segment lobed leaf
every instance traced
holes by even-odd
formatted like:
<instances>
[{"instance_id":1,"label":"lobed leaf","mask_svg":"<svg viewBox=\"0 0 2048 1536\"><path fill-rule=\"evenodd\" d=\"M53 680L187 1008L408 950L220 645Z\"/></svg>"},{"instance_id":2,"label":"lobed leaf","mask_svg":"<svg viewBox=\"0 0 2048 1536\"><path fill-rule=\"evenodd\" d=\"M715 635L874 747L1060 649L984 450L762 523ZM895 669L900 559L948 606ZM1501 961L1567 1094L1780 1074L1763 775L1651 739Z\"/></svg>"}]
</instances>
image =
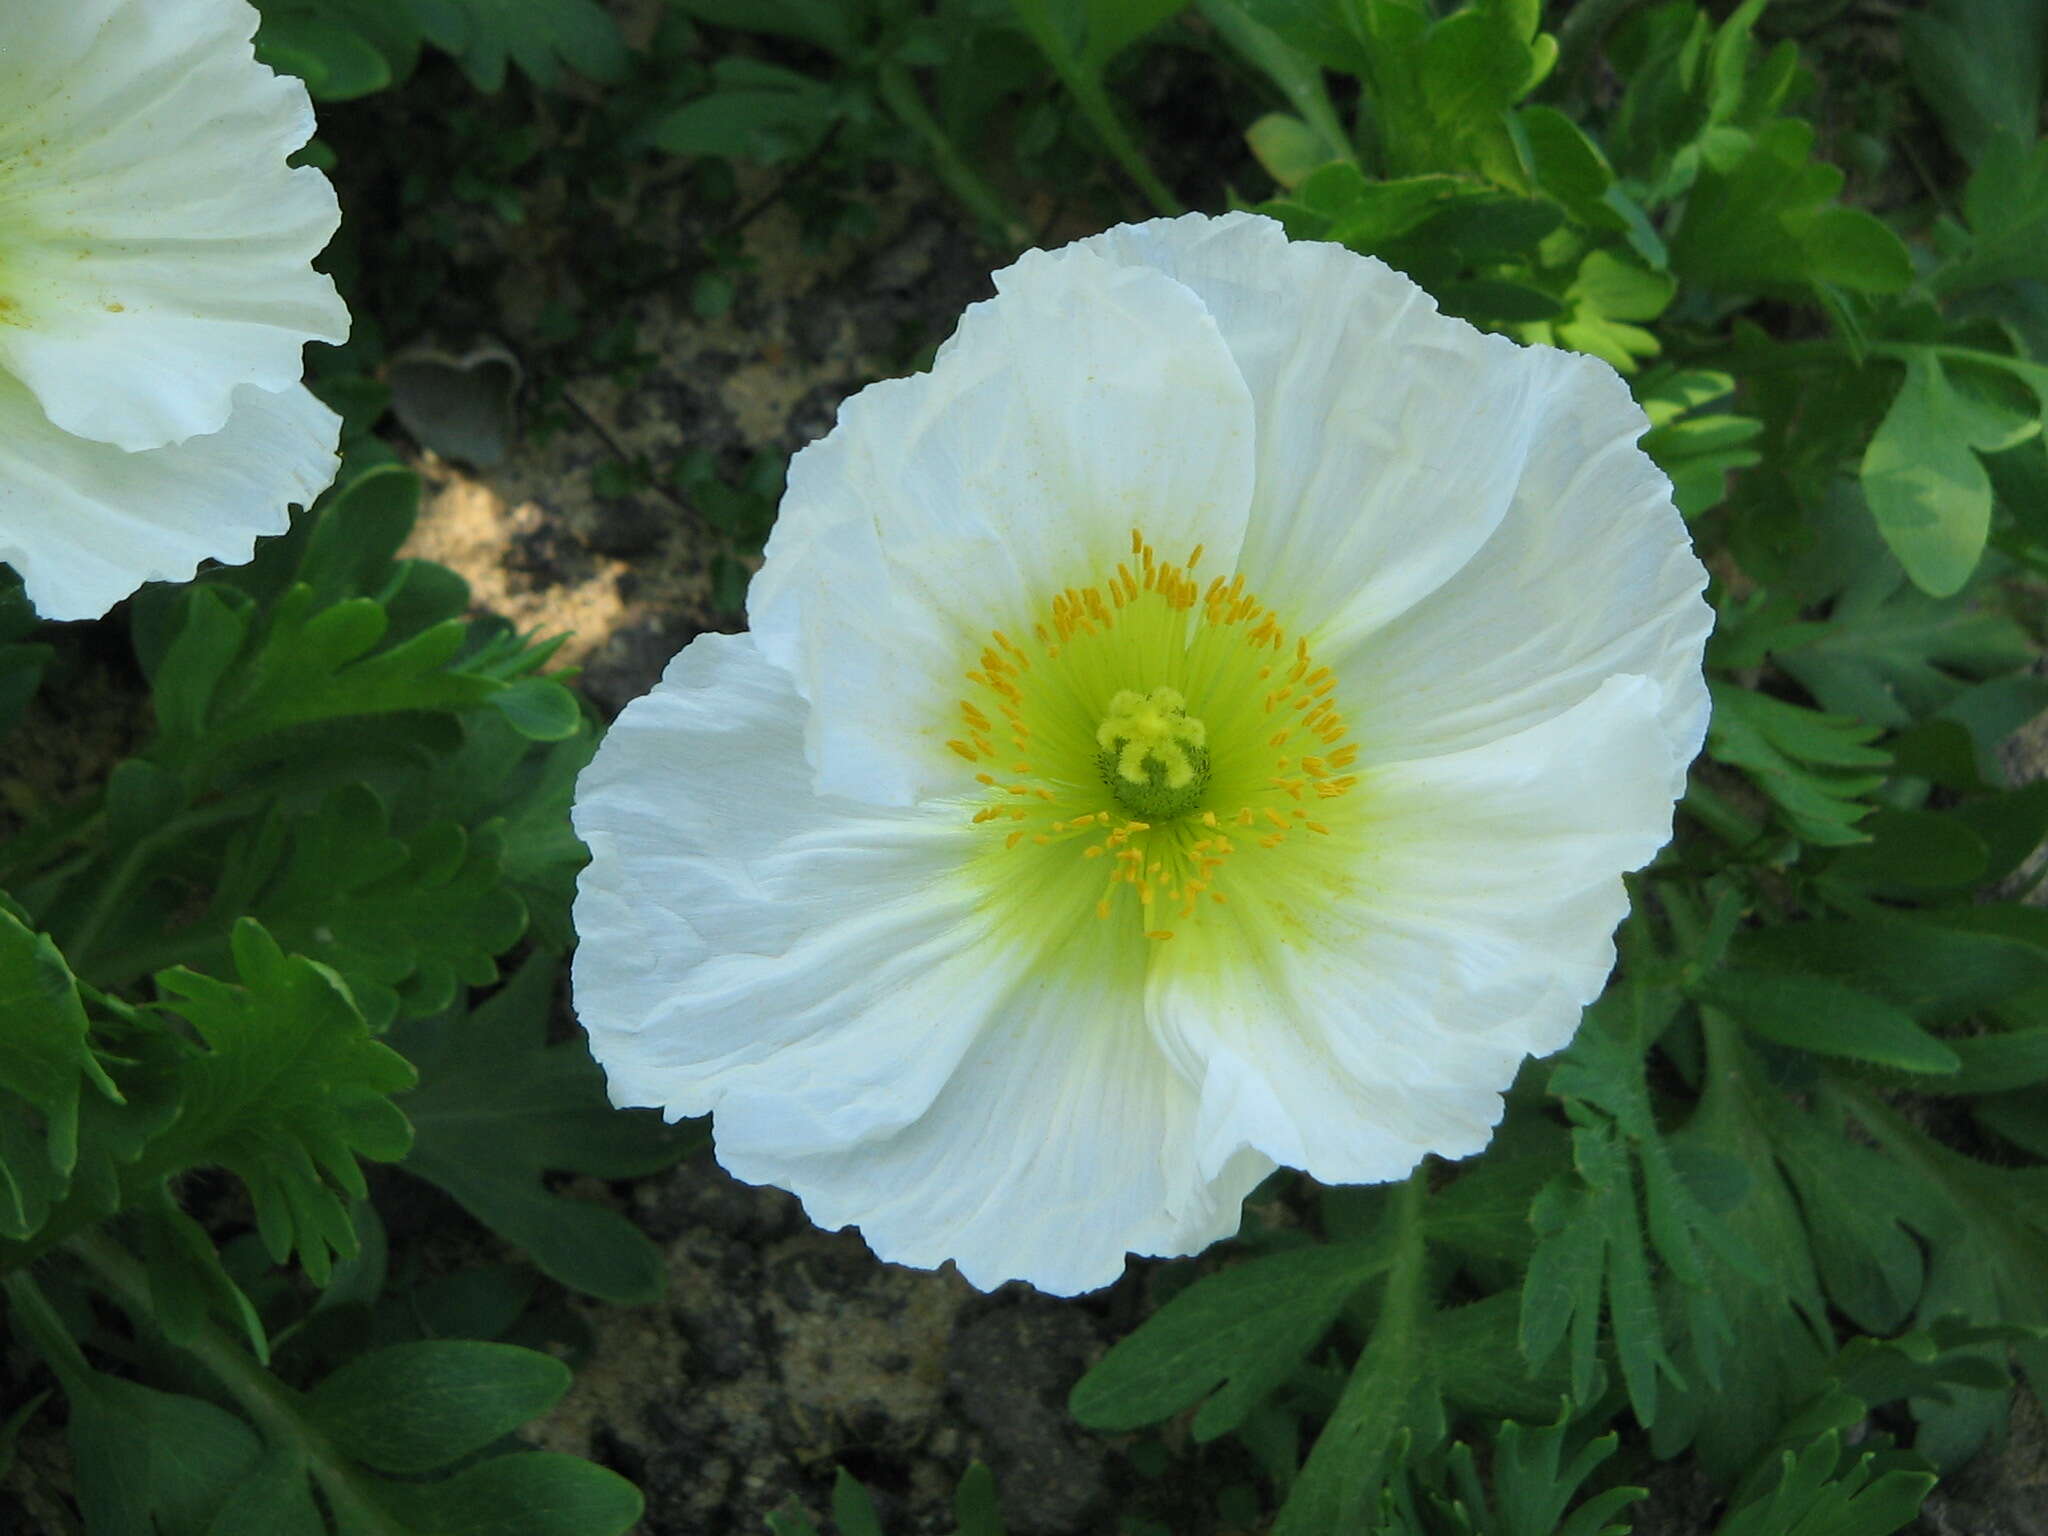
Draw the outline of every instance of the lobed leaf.
<instances>
[{"instance_id":1,"label":"lobed leaf","mask_svg":"<svg viewBox=\"0 0 2048 1536\"><path fill-rule=\"evenodd\" d=\"M1195 1425L1195 1436L1206 1441L1228 1431L1287 1377L1327 1331L1346 1301L1392 1261L1382 1243L1371 1241L1296 1248L1254 1259L1196 1281L1115 1346L1074 1386L1068 1405L1076 1420L1093 1429L1122 1430L1155 1423L1207 1397Z\"/></svg>"},{"instance_id":2,"label":"lobed leaf","mask_svg":"<svg viewBox=\"0 0 2048 1536\"><path fill-rule=\"evenodd\" d=\"M344 986L332 970L299 956L287 956L257 922L246 919L236 925L232 947L239 984L177 968L158 975L164 1005L187 1021L203 1043L180 1067L183 1113L151 1147L152 1164L167 1171L202 1165L226 1166L249 1186L265 1247L279 1262L295 1251L315 1282L325 1281L333 1256L354 1252L355 1235L338 1192L359 1196L365 1189L357 1157L394 1161L405 1153L411 1130L387 1095L412 1085L416 1076L403 1058L373 1039Z\"/></svg>"},{"instance_id":3,"label":"lobed leaf","mask_svg":"<svg viewBox=\"0 0 2048 1536\"><path fill-rule=\"evenodd\" d=\"M663 1261L656 1246L614 1210L553 1194L543 1182L549 1172L580 1172L614 1179L651 1173L673 1162L687 1144L650 1113L617 1112L609 1106L602 1075L580 1037L549 1047L544 1039L559 966L536 956L482 1007L400 1027L391 1038L419 1069L419 1085L403 1102L416 1134L404 1167L445 1190L480 1221L523 1249L545 1274L578 1290L620 1303L651 1301L660 1293Z\"/></svg>"}]
</instances>

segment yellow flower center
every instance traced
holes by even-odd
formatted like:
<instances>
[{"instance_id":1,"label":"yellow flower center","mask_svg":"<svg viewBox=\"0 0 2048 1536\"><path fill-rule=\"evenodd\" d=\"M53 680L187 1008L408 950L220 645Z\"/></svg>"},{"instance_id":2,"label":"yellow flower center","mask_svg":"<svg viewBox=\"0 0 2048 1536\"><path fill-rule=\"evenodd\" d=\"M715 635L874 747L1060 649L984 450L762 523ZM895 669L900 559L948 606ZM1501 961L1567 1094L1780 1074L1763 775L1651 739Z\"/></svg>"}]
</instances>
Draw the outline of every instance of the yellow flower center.
<instances>
[{"instance_id":1,"label":"yellow flower center","mask_svg":"<svg viewBox=\"0 0 2048 1536\"><path fill-rule=\"evenodd\" d=\"M1236 893L1278 909L1314 899L1295 877L1306 873L1327 889L1358 816L1350 804L1357 751L1337 704L1338 680L1236 576L1198 583L1199 545L1181 565L1163 562L1135 529L1131 556L1094 584L1055 592L1018 636L994 629L964 676L973 688L957 705L961 732L946 744L980 771L972 821L990 829L993 884L1046 916L1089 907L1104 921L1125 914L1149 939L1169 940Z\"/></svg>"}]
</instances>

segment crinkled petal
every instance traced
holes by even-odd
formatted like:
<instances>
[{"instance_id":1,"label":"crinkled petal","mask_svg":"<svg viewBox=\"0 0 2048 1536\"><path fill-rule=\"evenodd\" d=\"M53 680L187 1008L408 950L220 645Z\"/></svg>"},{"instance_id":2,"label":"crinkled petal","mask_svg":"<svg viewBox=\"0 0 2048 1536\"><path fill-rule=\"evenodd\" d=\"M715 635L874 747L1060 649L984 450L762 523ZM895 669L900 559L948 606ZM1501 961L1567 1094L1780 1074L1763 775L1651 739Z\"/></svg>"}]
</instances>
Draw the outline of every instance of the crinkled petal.
<instances>
[{"instance_id":1,"label":"crinkled petal","mask_svg":"<svg viewBox=\"0 0 2048 1536\"><path fill-rule=\"evenodd\" d=\"M1259 482L1243 561L1258 591L1285 595L1294 622L1315 632L1318 657L1348 679L1367 759L1450 751L1521 730L1584 699L1610 675L1640 672L1664 685L1663 725L1680 775L1703 740L1707 702L1698 659L1713 616L1699 596L1706 580L1662 474L1634 444L1648 424L1613 369L1586 356L1511 343L1439 314L1422 290L1382 264L1322 242L1289 242L1273 220L1239 213L1127 225L1080 243L1081 248L1170 272L1208 305L1257 401Z\"/></svg>"},{"instance_id":2,"label":"crinkled petal","mask_svg":"<svg viewBox=\"0 0 2048 1536\"><path fill-rule=\"evenodd\" d=\"M1703 742L1710 706L1700 660L1715 617L1702 595L1707 576L1671 499L1668 479L1634 443L1646 424L1619 375L1592 359L1551 352L1561 382L1510 509L1492 539L1450 580L1365 640L1327 653L1357 688L1354 704L1364 760L1388 760L1451 752L1520 732L1590 697L1608 679L1622 674L1651 677L1659 686L1658 733L1670 752L1660 785L1667 799L1682 794L1686 771Z\"/></svg>"},{"instance_id":3,"label":"crinkled petal","mask_svg":"<svg viewBox=\"0 0 2048 1536\"><path fill-rule=\"evenodd\" d=\"M1484 1147L1522 1057L1560 1049L1613 967L1612 932L1628 908L1621 874L1648 861L1669 837L1672 804L1663 779L1669 752L1657 728L1662 690L1649 678L1614 678L1580 704L1519 734L1448 755L1370 770L1356 792L1369 808L1361 833L1364 855L1347 869L1305 864L1231 907L1194 967L1170 944L1157 957L1145 1000L1152 1031L1203 1092L1198 1146L1205 1171L1248 1148L1332 1183L1400 1178L1426 1153L1462 1158Z\"/></svg>"},{"instance_id":4,"label":"crinkled petal","mask_svg":"<svg viewBox=\"0 0 2048 1536\"><path fill-rule=\"evenodd\" d=\"M1120 1018L1097 1014L1101 1000L1062 982L1073 973L1058 972L1006 999L1006 1012L982 1029L927 1111L904 1129L837 1152L797 1152L775 1133L768 1111L739 1124L721 1112L715 1129L720 1160L738 1176L797 1190L812 1218L826 1228L857 1223L878 1257L923 1268L954 1260L964 1277L983 1289L1020 1278L1051 1294L1075 1294L1111 1283L1122 1274L1127 1252L1165 1256L1189 1254L1237 1231L1242 1200L1274 1166L1258 1151L1242 1149L1208 1176L1197 1176L1193 1145L1195 1097L1144 1032L1135 1008Z\"/></svg>"},{"instance_id":5,"label":"crinkled petal","mask_svg":"<svg viewBox=\"0 0 2048 1536\"><path fill-rule=\"evenodd\" d=\"M50 423L28 389L0 373L0 558L19 570L36 611L51 619L96 618L147 580L188 580L204 558L234 564L249 560L257 537L285 531L289 504L310 504L334 478L340 419L299 385L275 394L246 386L236 393L233 412L219 432L137 454L72 436Z\"/></svg>"},{"instance_id":6,"label":"crinkled petal","mask_svg":"<svg viewBox=\"0 0 2048 1536\"><path fill-rule=\"evenodd\" d=\"M1188 1146L1195 1096L1138 1027L1143 955L1108 943L1100 925L1082 925L1075 967L1038 967L1035 951L1003 943L981 886L961 877L975 844L959 811L893 810L816 797L803 749L806 703L749 636L700 636L654 690L622 713L580 785L574 822L593 853L577 892L576 1006L619 1104L657 1106L671 1117L715 1111L718 1157L738 1177L792 1188L823 1226L857 1224L882 1258L932 1267L951 1257L978 1284L1022 1277L1055 1292L1084 1289L1114 1280L1128 1251L1188 1252L1236 1228L1238 1201L1271 1166L1252 1153L1198 1181Z\"/></svg>"},{"instance_id":7,"label":"crinkled petal","mask_svg":"<svg viewBox=\"0 0 2048 1536\"><path fill-rule=\"evenodd\" d=\"M0 367L28 385L52 421L70 433L134 451L221 431L243 385L280 393L301 380L303 343L344 339L349 319L331 281L308 265L339 224L336 196L320 171L285 164L314 130L305 86L255 62L250 42L258 15L244 0L68 0L10 25L0 51Z\"/></svg>"},{"instance_id":8,"label":"crinkled petal","mask_svg":"<svg viewBox=\"0 0 2048 1536\"><path fill-rule=\"evenodd\" d=\"M1254 590L1285 593L1291 620L1334 640L1370 632L1441 584L1492 536L1515 494L1523 462L1541 431L1550 356L1441 316L1425 291L1383 263L1324 242L1291 242L1271 218L1237 212L1217 219L1199 215L1122 226L1067 248L1070 260L1100 254L1136 269L1158 268L1192 289L1214 318L1255 400L1257 485L1241 563Z\"/></svg>"},{"instance_id":9,"label":"crinkled petal","mask_svg":"<svg viewBox=\"0 0 2048 1536\"><path fill-rule=\"evenodd\" d=\"M1200 543L1213 567L1228 570L1243 536L1251 486L1252 402L1214 323L1193 293L1160 273L1116 268L1099 257L1029 254L997 278L999 298L971 308L927 375L872 386L844 404L836 430L796 456L764 565L749 594L749 621L765 653L791 672L814 707L809 748L821 791L901 804L961 785L963 764L944 749L962 677L993 628L1030 625L1063 587L1112 572L1138 526L1166 558L1179 560Z\"/></svg>"}]
</instances>

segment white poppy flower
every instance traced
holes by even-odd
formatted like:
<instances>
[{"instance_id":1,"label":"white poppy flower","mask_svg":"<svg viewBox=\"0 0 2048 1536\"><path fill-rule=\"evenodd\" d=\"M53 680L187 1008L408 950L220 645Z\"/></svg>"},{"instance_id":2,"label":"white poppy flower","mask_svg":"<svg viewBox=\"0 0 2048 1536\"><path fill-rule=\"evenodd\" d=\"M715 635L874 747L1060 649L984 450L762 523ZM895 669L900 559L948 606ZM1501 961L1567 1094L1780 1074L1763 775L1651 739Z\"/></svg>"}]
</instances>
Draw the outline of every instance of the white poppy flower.
<instances>
[{"instance_id":1,"label":"white poppy flower","mask_svg":"<svg viewBox=\"0 0 2048 1536\"><path fill-rule=\"evenodd\" d=\"M285 162L313 133L313 112L304 85L256 63L250 42L259 17L243 0L34 0L0 26L0 557L17 568L36 610L49 618L95 618L146 580L189 578L202 559L248 560L256 537L285 529L288 502L309 502L333 479L339 421L301 385L303 343L345 339L349 318L330 281L308 265L338 227L337 200L323 175Z\"/></svg>"},{"instance_id":2,"label":"white poppy flower","mask_svg":"<svg viewBox=\"0 0 2048 1536\"><path fill-rule=\"evenodd\" d=\"M1661 474L1633 444L1647 423L1606 364L1477 333L1386 266L1238 213L1130 225L1009 267L922 376L875 385L846 403L834 432L799 455L750 605L751 634L700 636L618 721L583 780L574 819L593 856L577 897L576 1003L616 1102L714 1118L718 1159L739 1178L793 1189L822 1226L857 1224L882 1258L1071 1294L1115 1279L1128 1252L1184 1255L1236 1230L1242 1197L1279 1163L1329 1182L1382 1181L1484 1148L1520 1061L1562 1047L1610 971L1626 872L1660 848L1706 722L1704 577Z\"/></svg>"}]
</instances>

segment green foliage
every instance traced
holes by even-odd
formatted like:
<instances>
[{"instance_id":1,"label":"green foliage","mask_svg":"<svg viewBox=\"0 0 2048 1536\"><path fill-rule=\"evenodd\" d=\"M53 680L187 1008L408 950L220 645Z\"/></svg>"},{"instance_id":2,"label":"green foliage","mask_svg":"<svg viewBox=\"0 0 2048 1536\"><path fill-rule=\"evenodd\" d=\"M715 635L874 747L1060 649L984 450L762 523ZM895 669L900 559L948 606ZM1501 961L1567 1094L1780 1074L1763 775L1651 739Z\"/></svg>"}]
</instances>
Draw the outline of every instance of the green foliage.
<instances>
[{"instance_id":1,"label":"green foliage","mask_svg":"<svg viewBox=\"0 0 2048 1536\"><path fill-rule=\"evenodd\" d=\"M957 1525L954 1536L1008 1536L999 1510L995 1480L986 1465L977 1461L970 1464L956 1488L953 1504ZM838 1536L886 1536L886 1530L865 1487L842 1467L837 1472L831 1499L831 1519ZM818 1527L798 1508L788 1504L768 1517L766 1524L771 1536L819 1536Z\"/></svg>"},{"instance_id":2,"label":"green foliage","mask_svg":"<svg viewBox=\"0 0 2048 1536\"><path fill-rule=\"evenodd\" d=\"M405 1164L440 1182L551 1272L600 1294L651 1300L660 1276L654 1248L612 1213L546 1192L543 1172L649 1173L684 1150L663 1128L614 1118L581 1045L546 1046L546 1014L581 851L566 825L569 788L594 739L581 705L541 669L553 649L463 616L468 592L449 571L396 557L416 510L418 481L389 467L355 474L252 563L137 600L133 636L157 725L82 803L46 806L0 853L16 897L0 901L0 1269L10 1322L59 1383L87 1536L476 1532L483 1536L605 1536L639 1518L639 1495L617 1475L576 1459L517 1450L505 1438L560 1397L570 1372L550 1355L487 1339L356 1334L337 1360L329 1319L377 1303L386 1264L363 1160ZM228 1261L219 1218L184 1206L191 1174L229 1175L254 1221L249 1253ZM543 944L500 995L471 1012L466 990L496 982L498 958L530 932ZM296 1266L325 1297L262 1275L265 1261ZM95 1320L101 1301L126 1323Z\"/></svg>"},{"instance_id":3,"label":"green foliage","mask_svg":"<svg viewBox=\"0 0 2048 1536\"><path fill-rule=\"evenodd\" d=\"M1409 1468L1407 1477L1389 1484L1386 1508L1373 1536L1628 1536L1629 1527L1608 1520L1647 1492L1641 1487L1611 1487L1573 1506L1580 1488L1618 1448L1618 1437L1611 1433L1581 1442L1568 1463L1564 1458L1572 1417L1569 1411L1556 1424L1531 1431L1513 1420L1500 1425L1489 1446L1488 1479L1481 1477L1472 1446L1463 1440Z\"/></svg>"},{"instance_id":4,"label":"green foliage","mask_svg":"<svg viewBox=\"0 0 2048 1536\"><path fill-rule=\"evenodd\" d=\"M1895 1467L1879 1475L1872 1470L1877 1454L1867 1452L1852 1460L1840 1450L1836 1436L1829 1432L1796 1454L1788 1449L1780 1458L1776 1485L1735 1510L1715 1528L1715 1536L1877 1536L1889 1536L1912 1521L1934 1479L1933 1474Z\"/></svg>"},{"instance_id":5,"label":"green foliage","mask_svg":"<svg viewBox=\"0 0 2048 1536\"><path fill-rule=\"evenodd\" d=\"M257 39L258 56L274 68L301 76L317 99L341 100L377 92L403 81L415 69L423 43L453 55L477 89L497 92L505 82L508 62L515 63L539 86L562 85L566 69L600 80L615 78L624 66L627 50L614 22L597 0L260 0L263 23Z\"/></svg>"},{"instance_id":6,"label":"green foliage","mask_svg":"<svg viewBox=\"0 0 2048 1536\"><path fill-rule=\"evenodd\" d=\"M400 1027L391 1037L420 1073L419 1087L400 1101L416 1135L404 1167L438 1185L484 1223L525 1250L538 1269L566 1285L613 1302L650 1302L660 1294L661 1255L653 1244L613 1210L553 1194L542 1182L545 1173L567 1171L617 1179L654 1172L674 1161L682 1146L649 1113L622 1114L609 1109L600 1072L580 1039L546 1045L546 1025L557 982L555 965L536 956L483 1006Z\"/></svg>"}]
</instances>

